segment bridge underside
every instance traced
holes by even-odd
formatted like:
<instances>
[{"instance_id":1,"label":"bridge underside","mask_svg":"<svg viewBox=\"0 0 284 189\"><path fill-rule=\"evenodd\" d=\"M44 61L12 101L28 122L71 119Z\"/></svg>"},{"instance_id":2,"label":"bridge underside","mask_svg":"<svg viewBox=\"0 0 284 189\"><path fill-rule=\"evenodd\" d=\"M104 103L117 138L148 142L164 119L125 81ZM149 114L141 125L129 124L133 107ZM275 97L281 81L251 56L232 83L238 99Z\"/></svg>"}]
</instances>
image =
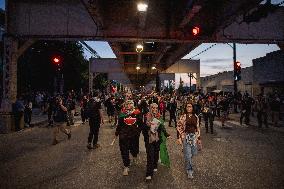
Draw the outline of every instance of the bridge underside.
<instances>
[{"instance_id":1,"label":"bridge underside","mask_svg":"<svg viewBox=\"0 0 284 189\"><path fill-rule=\"evenodd\" d=\"M185 55L204 42L228 42L251 43L284 43L284 12L283 7L270 4L260 4L261 0L240 0L236 1L218 0L184 0L180 1L164 0L154 0L150 1L146 0L144 2L148 3L148 8L146 12L137 12L137 1L98 0L94 1L86 0L64 0L60 1L54 0L24 0L22 1L10 0L7 5L8 16L7 17L7 32L12 35L25 39L35 38L40 39L89 40L103 40L108 41L119 61L125 68L126 73L130 75L136 72L136 65L140 64L141 68L138 74L149 74L151 71L151 67L155 64L158 70L164 70ZM135 47L138 42L144 44L144 49L142 53L137 53ZM200 27L200 34L197 36L192 36L191 29L196 26Z\"/></svg>"},{"instance_id":2,"label":"bridge underside","mask_svg":"<svg viewBox=\"0 0 284 189\"><path fill-rule=\"evenodd\" d=\"M148 5L148 10L142 13L137 11L137 2L132 0L59 0L8 0L6 6L6 33L4 37L3 80L3 98L0 111L9 113L3 117L1 124L10 130L12 123L10 113L17 94L17 59L36 39L64 40L99 40L108 41L118 60L131 80L135 84L135 78L142 78L133 76L136 72L135 65L140 64L141 68L138 72L147 78L154 64L160 72L165 70L182 57L204 42L216 42L225 43L229 42L246 43L270 43L277 44L283 49L284 35L284 11L283 6L273 5L269 3L261 4L261 0L181 0L177 1L169 0L144 0ZM137 42L144 43L144 51L140 53L135 52L135 46ZM200 35L192 36L191 29L197 25L200 29ZM141 84L148 79L137 82Z\"/></svg>"}]
</instances>

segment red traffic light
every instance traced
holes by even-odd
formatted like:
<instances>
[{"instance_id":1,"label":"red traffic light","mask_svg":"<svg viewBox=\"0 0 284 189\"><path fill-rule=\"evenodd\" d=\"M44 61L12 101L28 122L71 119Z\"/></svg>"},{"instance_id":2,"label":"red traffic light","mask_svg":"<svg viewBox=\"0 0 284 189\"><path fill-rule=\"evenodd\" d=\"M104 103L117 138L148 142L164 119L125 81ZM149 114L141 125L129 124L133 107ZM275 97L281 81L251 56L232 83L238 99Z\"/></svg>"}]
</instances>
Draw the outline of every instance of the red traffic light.
<instances>
[{"instance_id":1,"label":"red traffic light","mask_svg":"<svg viewBox=\"0 0 284 189\"><path fill-rule=\"evenodd\" d=\"M52 55L51 61L52 63L59 66L60 65L61 65L62 60L61 56L57 55L53 56Z\"/></svg>"},{"instance_id":2,"label":"red traffic light","mask_svg":"<svg viewBox=\"0 0 284 189\"><path fill-rule=\"evenodd\" d=\"M59 63L60 61L61 60L57 57L53 58L53 60L54 63Z\"/></svg>"},{"instance_id":3,"label":"red traffic light","mask_svg":"<svg viewBox=\"0 0 284 189\"><path fill-rule=\"evenodd\" d=\"M238 60L236 63L235 61L235 70L241 70L241 64Z\"/></svg>"},{"instance_id":4,"label":"red traffic light","mask_svg":"<svg viewBox=\"0 0 284 189\"><path fill-rule=\"evenodd\" d=\"M195 36L199 34L200 32L200 28L196 26L196 28L195 26L192 30L192 34Z\"/></svg>"},{"instance_id":5,"label":"red traffic light","mask_svg":"<svg viewBox=\"0 0 284 189\"><path fill-rule=\"evenodd\" d=\"M239 67L241 67L241 63L240 62L236 62L236 66Z\"/></svg>"},{"instance_id":6,"label":"red traffic light","mask_svg":"<svg viewBox=\"0 0 284 189\"><path fill-rule=\"evenodd\" d=\"M238 61L236 61L234 65L235 66L234 71L234 77L235 81L237 81L241 80L241 63Z\"/></svg>"}]
</instances>

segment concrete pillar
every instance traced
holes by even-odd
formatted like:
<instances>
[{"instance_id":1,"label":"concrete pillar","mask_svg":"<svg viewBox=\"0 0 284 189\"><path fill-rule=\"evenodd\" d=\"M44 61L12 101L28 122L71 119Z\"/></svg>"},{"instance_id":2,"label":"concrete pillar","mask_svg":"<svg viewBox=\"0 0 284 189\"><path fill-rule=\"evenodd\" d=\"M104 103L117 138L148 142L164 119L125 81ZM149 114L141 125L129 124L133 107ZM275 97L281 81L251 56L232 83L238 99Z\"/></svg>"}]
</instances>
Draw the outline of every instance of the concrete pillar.
<instances>
[{"instance_id":1,"label":"concrete pillar","mask_svg":"<svg viewBox=\"0 0 284 189\"><path fill-rule=\"evenodd\" d=\"M17 93L17 62L18 56L17 52L18 48L18 41L16 38L9 36L5 36L4 39L4 44L3 65L3 96L1 104L0 115L0 133L5 133L14 130L14 125L12 113L12 104L16 101Z\"/></svg>"},{"instance_id":2,"label":"concrete pillar","mask_svg":"<svg viewBox=\"0 0 284 189\"><path fill-rule=\"evenodd\" d=\"M282 51L284 51L284 43L279 43L277 44Z\"/></svg>"}]
</instances>

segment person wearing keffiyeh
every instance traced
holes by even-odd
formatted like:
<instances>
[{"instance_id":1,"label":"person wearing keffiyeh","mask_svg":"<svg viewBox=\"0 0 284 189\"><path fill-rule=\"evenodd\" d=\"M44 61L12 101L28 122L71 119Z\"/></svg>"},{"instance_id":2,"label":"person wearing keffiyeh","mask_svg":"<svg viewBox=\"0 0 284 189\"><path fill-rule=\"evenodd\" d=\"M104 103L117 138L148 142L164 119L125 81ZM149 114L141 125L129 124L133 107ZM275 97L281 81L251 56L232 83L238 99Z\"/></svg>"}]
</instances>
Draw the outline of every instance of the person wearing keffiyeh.
<instances>
[{"instance_id":1,"label":"person wearing keffiyeh","mask_svg":"<svg viewBox=\"0 0 284 189\"><path fill-rule=\"evenodd\" d=\"M135 163L139 152L139 137L141 130L141 128L143 125L141 114L139 110L134 108L134 102L131 100L126 100L126 101L119 116L118 123L115 134L116 137L119 136L119 144L124 167L123 175L128 176L129 169L130 163L129 152L133 157L133 163Z\"/></svg>"},{"instance_id":2,"label":"person wearing keffiyeh","mask_svg":"<svg viewBox=\"0 0 284 189\"><path fill-rule=\"evenodd\" d=\"M167 166L170 164L169 159L168 153L166 147L166 138L169 138L170 136L165 129L163 120L161 116L158 111L158 106L155 102L150 105L150 112L147 113L146 118L146 127L148 135L148 139L146 139L146 143L147 163L146 180L151 180L153 175L153 173L157 171L158 162L159 158L159 152L161 152L160 157L161 155L161 163L162 163Z\"/></svg>"}]
</instances>

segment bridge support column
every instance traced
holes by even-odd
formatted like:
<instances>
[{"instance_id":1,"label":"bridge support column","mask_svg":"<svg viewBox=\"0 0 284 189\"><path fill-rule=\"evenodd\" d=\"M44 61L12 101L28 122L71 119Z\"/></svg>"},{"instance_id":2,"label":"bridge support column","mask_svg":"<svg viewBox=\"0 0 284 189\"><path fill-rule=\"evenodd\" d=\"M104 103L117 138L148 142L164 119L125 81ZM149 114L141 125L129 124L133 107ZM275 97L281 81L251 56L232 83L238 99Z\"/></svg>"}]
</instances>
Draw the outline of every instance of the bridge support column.
<instances>
[{"instance_id":1,"label":"bridge support column","mask_svg":"<svg viewBox=\"0 0 284 189\"><path fill-rule=\"evenodd\" d=\"M3 90L0 113L0 133L6 133L12 131L10 130L15 130L14 123L14 121L12 113L12 104L16 101L17 95L17 65L18 53L17 55L18 47L18 41L16 38L9 36L5 36L4 39L4 44L3 65Z\"/></svg>"},{"instance_id":2,"label":"bridge support column","mask_svg":"<svg viewBox=\"0 0 284 189\"><path fill-rule=\"evenodd\" d=\"M277 44L282 51L284 51L284 43L279 43Z\"/></svg>"}]
</instances>

